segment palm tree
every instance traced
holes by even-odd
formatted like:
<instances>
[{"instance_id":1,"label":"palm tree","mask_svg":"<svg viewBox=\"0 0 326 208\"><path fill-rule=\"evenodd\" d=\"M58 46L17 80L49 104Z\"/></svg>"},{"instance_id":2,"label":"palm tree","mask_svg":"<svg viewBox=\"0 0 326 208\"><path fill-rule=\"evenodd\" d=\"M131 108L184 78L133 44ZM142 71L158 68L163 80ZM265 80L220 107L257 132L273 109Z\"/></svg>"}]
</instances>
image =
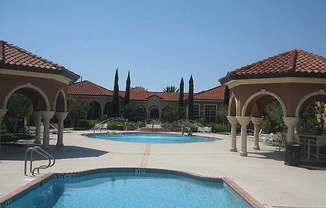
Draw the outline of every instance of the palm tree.
<instances>
[{"instance_id":1,"label":"palm tree","mask_svg":"<svg viewBox=\"0 0 326 208\"><path fill-rule=\"evenodd\" d=\"M163 92L179 92L179 88L178 90L175 86L168 86L164 88L163 87Z\"/></svg>"}]
</instances>

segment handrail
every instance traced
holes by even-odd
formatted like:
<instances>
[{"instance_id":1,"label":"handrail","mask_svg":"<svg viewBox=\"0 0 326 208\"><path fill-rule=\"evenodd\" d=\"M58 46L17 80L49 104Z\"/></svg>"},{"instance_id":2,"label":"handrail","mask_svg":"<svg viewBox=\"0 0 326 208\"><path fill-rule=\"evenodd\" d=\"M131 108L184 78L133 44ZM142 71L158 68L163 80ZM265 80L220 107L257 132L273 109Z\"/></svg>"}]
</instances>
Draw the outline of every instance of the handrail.
<instances>
[{"instance_id":1,"label":"handrail","mask_svg":"<svg viewBox=\"0 0 326 208\"><path fill-rule=\"evenodd\" d=\"M29 151L30 153L30 171L34 177L35 174L34 173L36 169L39 174L39 169L45 169L49 167L52 167L55 163L55 158L50 154L40 147L39 146L35 146L27 149L25 153L25 161L24 170L24 174L27 175L27 159ZM35 152L42 156L49 161L47 165L42 165L37 167L33 169L33 152Z\"/></svg>"}]
</instances>

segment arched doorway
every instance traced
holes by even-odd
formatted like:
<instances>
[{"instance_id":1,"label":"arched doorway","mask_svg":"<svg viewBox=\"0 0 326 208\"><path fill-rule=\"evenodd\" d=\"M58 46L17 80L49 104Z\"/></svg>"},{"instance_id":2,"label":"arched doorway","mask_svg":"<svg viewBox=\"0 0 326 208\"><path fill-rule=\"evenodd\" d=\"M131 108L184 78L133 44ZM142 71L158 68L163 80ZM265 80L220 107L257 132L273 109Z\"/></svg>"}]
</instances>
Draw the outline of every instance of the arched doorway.
<instances>
[{"instance_id":1,"label":"arched doorway","mask_svg":"<svg viewBox=\"0 0 326 208\"><path fill-rule=\"evenodd\" d=\"M89 105L87 113L87 119L91 120L100 119L101 117L101 108L100 104L96 101L92 101Z\"/></svg>"},{"instance_id":2,"label":"arched doorway","mask_svg":"<svg viewBox=\"0 0 326 208\"><path fill-rule=\"evenodd\" d=\"M149 112L150 110L149 114L150 112L149 117L150 119L154 119L156 120L160 118L160 115L159 110L157 106L151 106Z\"/></svg>"}]
</instances>

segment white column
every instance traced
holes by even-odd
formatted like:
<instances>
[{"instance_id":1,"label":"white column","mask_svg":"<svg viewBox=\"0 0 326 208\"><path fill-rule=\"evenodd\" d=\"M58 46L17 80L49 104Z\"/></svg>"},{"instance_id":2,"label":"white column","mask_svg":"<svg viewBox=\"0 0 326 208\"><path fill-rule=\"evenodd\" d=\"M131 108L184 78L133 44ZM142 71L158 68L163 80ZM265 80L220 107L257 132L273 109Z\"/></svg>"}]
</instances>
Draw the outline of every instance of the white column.
<instances>
[{"instance_id":1,"label":"white column","mask_svg":"<svg viewBox=\"0 0 326 208\"><path fill-rule=\"evenodd\" d=\"M227 116L227 118L229 122L231 125L231 146L230 151L233 152L237 152L236 141L236 125L238 122L236 117L234 116Z\"/></svg>"},{"instance_id":2,"label":"white column","mask_svg":"<svg viewBox=\"0 0 326 208\"><path fill-rule=\"evenodd\" d=\"M41 140L41 113L38 111L34 111L35 121L35 125L36 129L35 130L35 139L34 143L36 144L40 144L41 143L40 138Z\"/></svg>"},{"instance_id":3,"label":"white column","mask_svg":"<svg viewBox=\"0 0 326 208\"><path fill-rule=\"evenodd\" d=\"M66 117L68 113L66 112L56 112L55 115L58 121L58 129L57 140L57 144L55 145L59 146L63 146L64 145L63 140L63 134L64 124L64 120Z\"/></svg>"},{"instance_id":4,"label":"white column","mask_svg":"<svg viewBox=\"0 0 326 208\"><path fill-rule=\"evenodd\" d=\"M287 127L287 142L290 143L288 142L293 142L294 138L294 127L298 125L300 121L300 118L298 117L283 117L283 120L285 124Z\"/></svg>"},{"instance_id":5,"label":"white column","mask_svg":"<svg viewBox=\"0 0 326 208\"><path fill-rule=\"evenodd\" d=\"M252 117L251 120L254 125L254 144L253 149L258 150L260 150L259 143L259 139L260 125L262 124L263 120L263 118L261 117Z\"/></svg>"},{"instance_id":6,"label":"white column","mask_svg":"<svg viewBox=\"0 0 326 208\"><path fill-rule=\"evenodd\" d=\"M0 109L0 150L1 148L1 127L3 118L5 115L7 111L7 109Z\"/></svg>"},{"instance_id":7,"label":"white column","mask_svg":"<svg viewBox=\"0 0 326 208\"><path fill-rule=\"evenodd\" d=\"M41 115L43 119L44 130L43 131L43 148L48 148L49 146L49 133L50 119L53 117L54 113L53 111L40 111Z\"/></svg>"},{"instance_id":8,"label":"white column","mask_svg":"<svg viewBox=\"0 0 326 208\"><path fill-rule=\"evenodd\" d=\"M237 116L237 119L239 123L241 126L241 145L240 156L247 156L247 126L250 122L251 120L250 116Z\"/></svg>"}]
</instances>

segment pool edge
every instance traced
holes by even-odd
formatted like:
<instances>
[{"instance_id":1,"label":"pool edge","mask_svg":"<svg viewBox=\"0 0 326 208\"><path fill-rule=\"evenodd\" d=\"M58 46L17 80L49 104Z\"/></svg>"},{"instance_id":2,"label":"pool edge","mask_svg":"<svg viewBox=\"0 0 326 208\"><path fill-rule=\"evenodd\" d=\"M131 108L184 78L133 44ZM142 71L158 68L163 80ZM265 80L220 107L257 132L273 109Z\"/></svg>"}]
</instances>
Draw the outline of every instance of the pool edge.
<instances>
[{"instance_id":1,"label":"pool edge","mask_svg":"<svg viewBox=\"0 0 326 208\"><path fill-rule=\"evenodd\" d=\"M151 168L129 167L108 167L110 168L105 168L91 169L83 171L72 172L58 173L48 173L41 176L28 183L17 189L3 196L0 200L0 208L4 208L8 206L21 197L27 192L31 191L41 186L45 183L54 178L61 177L71 177L81 176L89 174L99 173L104 172L118 172L120 171L133 172L141 174L147 172L156 173L160 173L173 174L181 176L187 176L196 179L204 181L215 181L219 180L224 182L226 184L237 194L245 201L251 206L256 208L264 208L264 206L247 192L243 189L230 178L228 177L210 177L204 176L199 174L186 171L180 171L167 169Z\"/></svg>"}]
</instances>

